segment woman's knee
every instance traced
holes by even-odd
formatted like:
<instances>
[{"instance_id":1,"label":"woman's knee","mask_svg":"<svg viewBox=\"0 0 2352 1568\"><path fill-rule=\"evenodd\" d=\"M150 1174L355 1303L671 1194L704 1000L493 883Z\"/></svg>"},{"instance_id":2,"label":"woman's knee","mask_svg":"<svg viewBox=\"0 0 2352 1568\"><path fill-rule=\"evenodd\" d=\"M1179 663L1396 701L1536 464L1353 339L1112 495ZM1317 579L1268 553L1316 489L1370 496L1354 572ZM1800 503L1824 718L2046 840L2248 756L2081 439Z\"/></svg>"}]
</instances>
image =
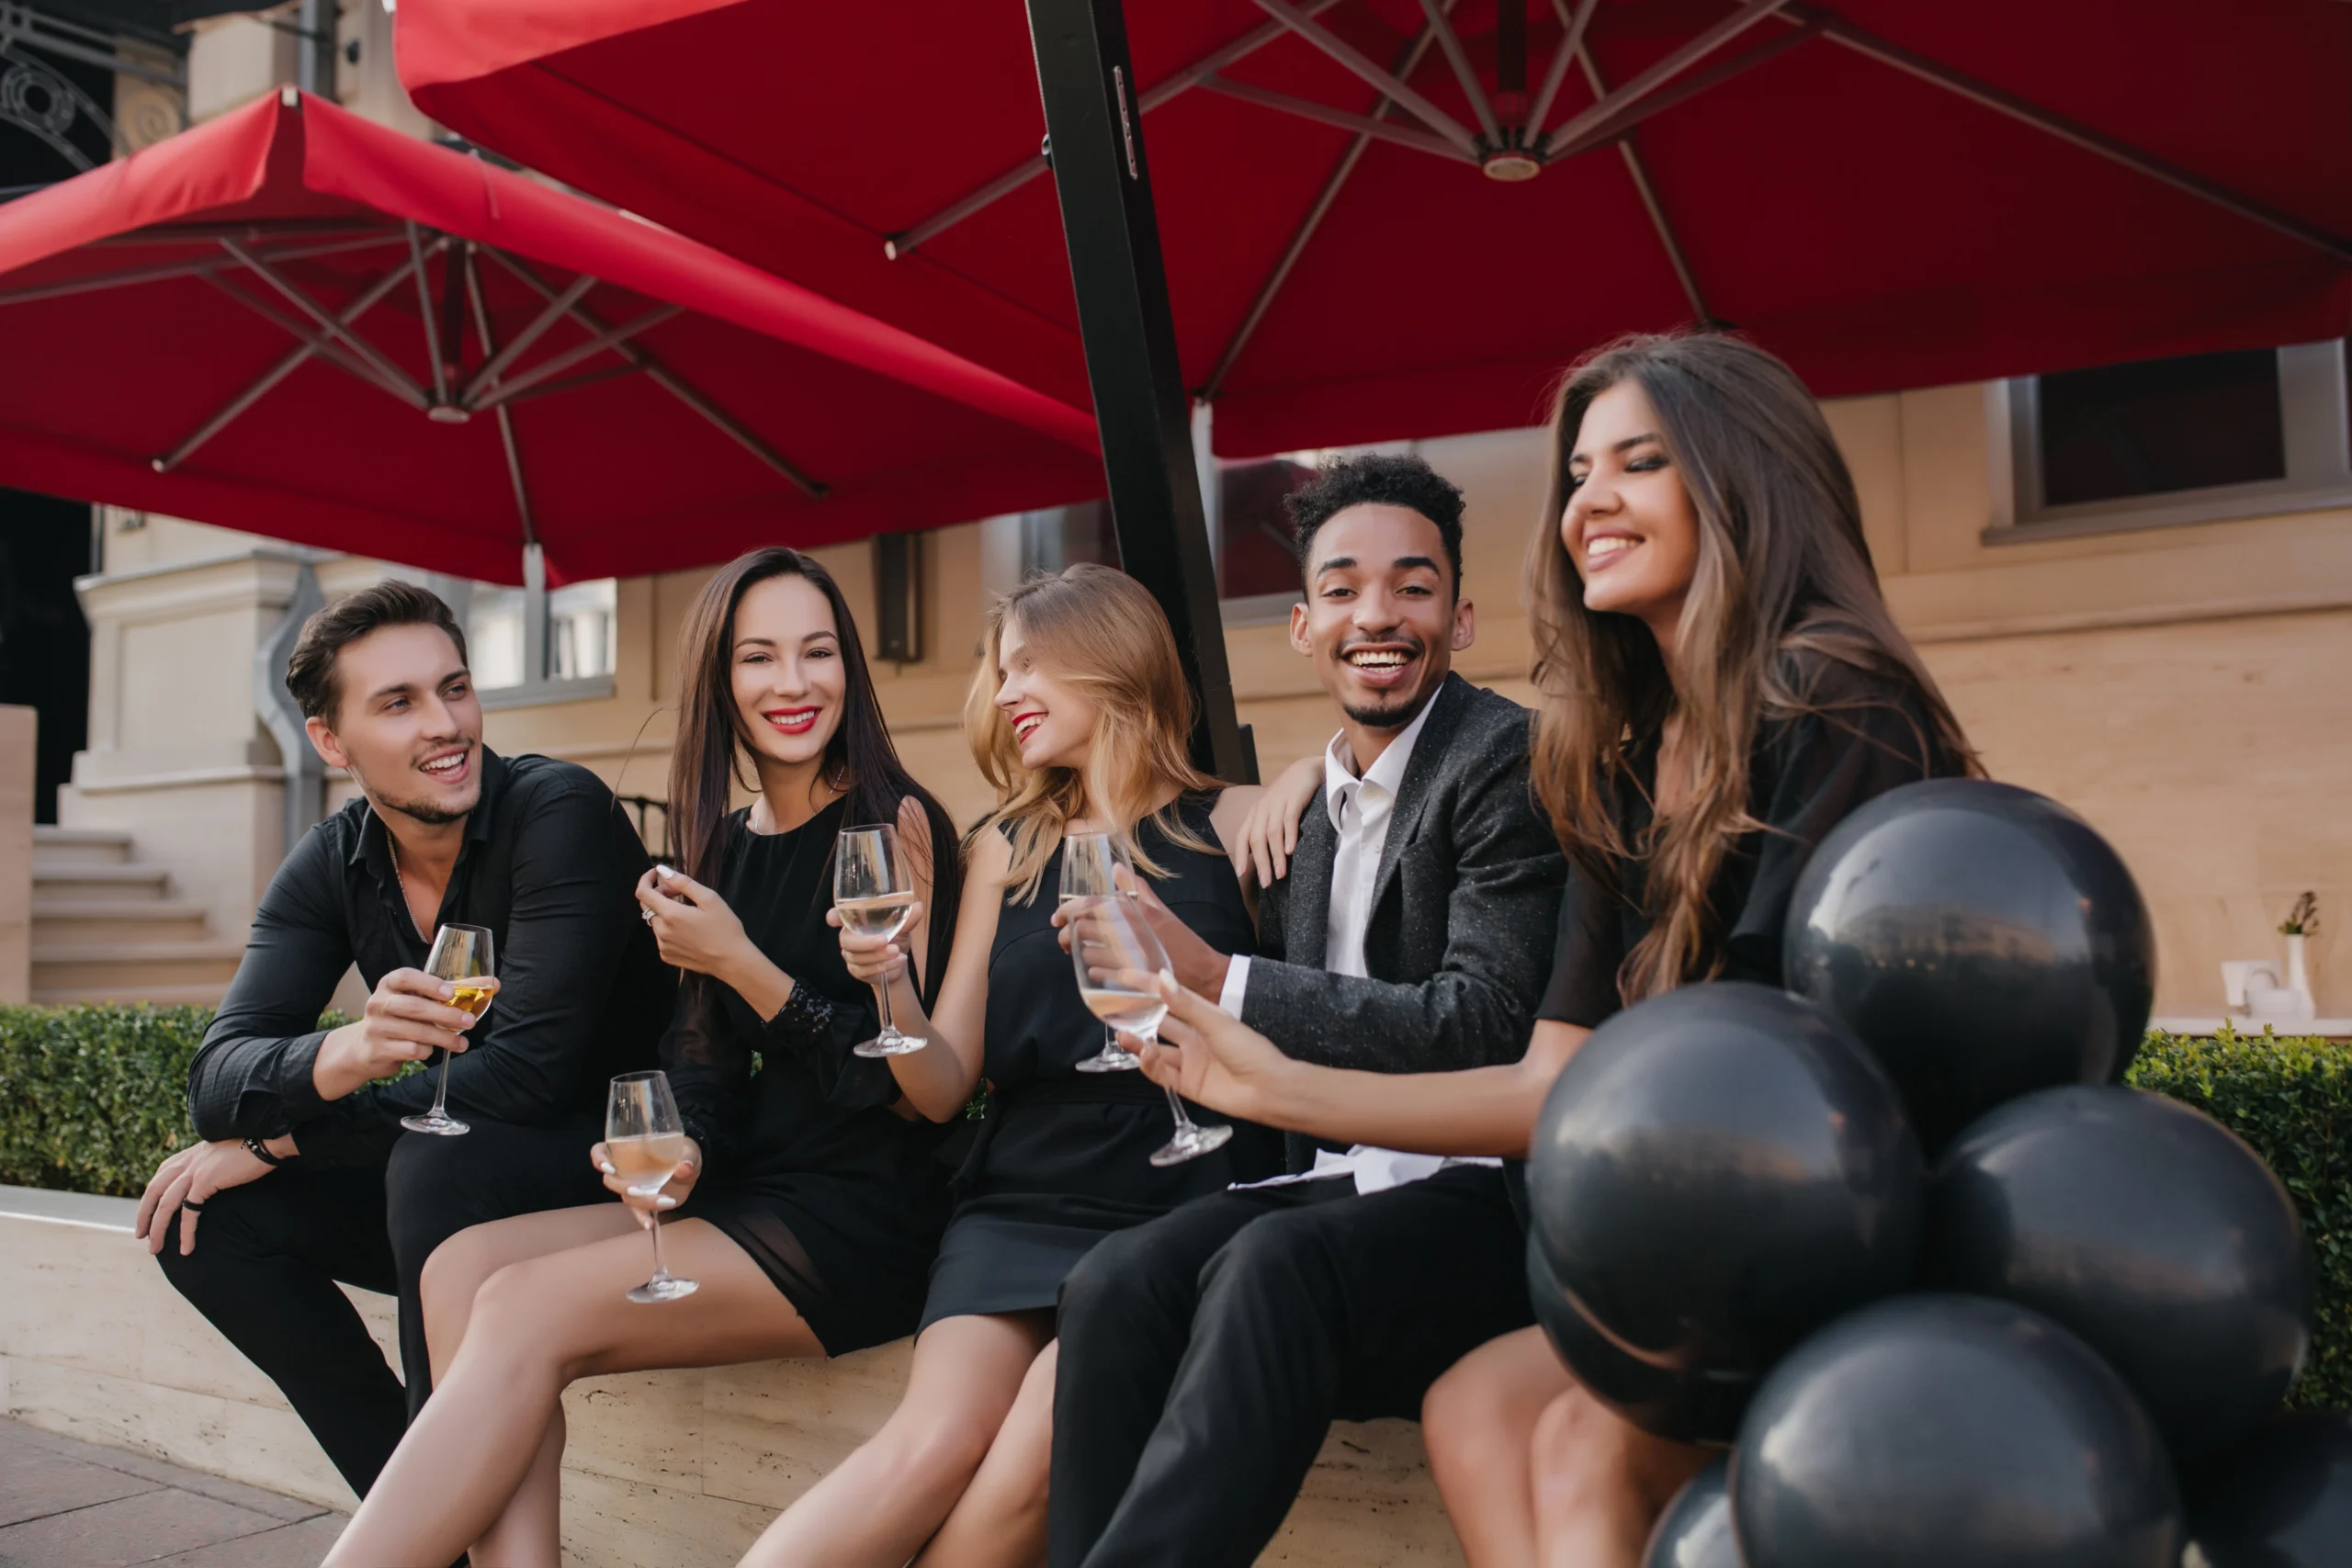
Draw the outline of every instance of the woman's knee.
<instances>
[{"instance_id":1,"label":"woman's knee","mask_svg":"<svg viewBox=\"0 0 2352 1568\"><path fill-rule=\"evenodd\" d=\"M1622 1492L1629 1487L1627 1438L1633 1429L1583 1389L1574 1387L1549 1403L1537 1418L1530 1442L1531 1464L1545 1487L1586 1495L1598 1492Z\"/></svg>"}]
</instances>

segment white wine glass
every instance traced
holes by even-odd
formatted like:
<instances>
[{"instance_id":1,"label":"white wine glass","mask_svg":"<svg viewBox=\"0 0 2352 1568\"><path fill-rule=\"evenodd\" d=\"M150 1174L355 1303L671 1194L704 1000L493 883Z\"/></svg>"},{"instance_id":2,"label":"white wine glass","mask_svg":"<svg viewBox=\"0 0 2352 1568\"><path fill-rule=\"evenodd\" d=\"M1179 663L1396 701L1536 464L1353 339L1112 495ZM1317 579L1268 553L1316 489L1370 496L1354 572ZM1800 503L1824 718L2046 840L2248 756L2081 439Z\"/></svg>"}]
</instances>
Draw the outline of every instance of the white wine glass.
<instances>
[{"instance_id":1,"label":"white wine glass","mask_svg":"<svg viewBox=\"0 0 2352 1568\"><path fill-rule=\"evenodd\" d=\"M664 1073L654 1069L614 1077L610 1083L605 1140L607 1161L634 1197L656 1198L687 1157L687 1140ZM662 1254L661 1214L653 1210L645 1219L652 1239L654 1270L648 1281L625 1292L632 1303L650 1303L679 1299L698 1290L698 1281L671 1275Z\"/></svg>"},{"instance_id":2,"label":"white wine glass","mask_svg":"<svg viewBox=\"0 0 2352 1568\"><path fill-rule=\"evenodd\" d=\"M893 826L883 825L843 828L837 841L834 873L834 905L844 929L864 936L895 939L909 926L914 905L914 884ZM927 1039L902 1034L893 1022L888 983L876 985L881 1027L876 1036L854 1046L854 1055L864 1057L886 1057L923 1049Z\"/></svg>"},{"instance_id":3,"label":"white wine glass","mask_svg":"<svg viewBox=\"0 0 2352 1568\"><path fill-rule=\"evenodd\" d=\"M1117 874L1123 869L1133 876L1132 860L1120 836L1106 832L1080 832L1065 835L1062 845L1059 897L1062 908L1072 910L1085 898L1115 896L1122 892ZM1076 1064L1081 1074L1132 1070L1140 1066L1139 1058L1117 1046L1115 1027L1105 1023L1103 1046L1097 1054Z\"/></svg>"},{"instance_id":4,"label":"white wine glass","mask_svg":"<svg viewBox=\"0 0 2352 1568\"><path fill-rule=\"evenodd\" d=\"M1080 898L1070 903L1071 953L1081 997L1089 1010L1106 1025L1152 1042L1168 1007L1157 989L1134 989L1124 983L1129 975L1169 977L1170 966L1138 900L1130 894ZM1163 1087L1176 1122L1171 1139L1148 1156L1153 1167L1180 1164L1219 1148L1233 1135L1229 1124L1193 1122L1175 1090Z\"/></svg>"},{"instance_id":5,"label":"white wine glass","mask_svg":"<svg viewBox=\"0 0 2352 1568\"><path fill-rule=\"evenodd\" d=\"M492 932L479 926L454 923L439 926L426 960L425 970L434 977L453 983L456 991L447 1003L478 1021L489 1008L499 986L494 975ZM450 1115L446 1109L452 1052L442 1050L435 1101L425 1113L402 1118L400 1124L407 1130L433 1135L460 1135L470 1132L469 1124Z\"/></svg>"}]
</instances>

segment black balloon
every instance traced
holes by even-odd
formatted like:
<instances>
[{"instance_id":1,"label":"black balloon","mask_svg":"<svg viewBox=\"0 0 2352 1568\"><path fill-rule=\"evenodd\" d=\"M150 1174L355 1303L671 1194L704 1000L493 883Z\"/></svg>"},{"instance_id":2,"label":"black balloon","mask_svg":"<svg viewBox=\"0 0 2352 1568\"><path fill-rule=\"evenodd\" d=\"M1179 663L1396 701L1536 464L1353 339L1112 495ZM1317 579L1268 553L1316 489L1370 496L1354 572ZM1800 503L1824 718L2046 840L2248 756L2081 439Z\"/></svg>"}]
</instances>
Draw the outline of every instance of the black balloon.
<instances>
[{"instance_id":1,"label":"black balloon","mask_svg":"<svg viewBox=\"0 0 2352 1568\"><path fill-rule=\"evenodd\" d=\"M1646 1549L1642 1568L1742 1568L1726 1488L1727 1461L1719 1458L1699 1472L1676 1496L1654 1529Z\"/></svg>"},{"instance_id":2,"label":"black balloon","mask_svg":"<svg viewBox=\"0 0 2352 1568\"><path fill-rule=\"evenodd\" d=\"M1943 1155L1932 1184L1930 1255L1937 1281L1954 1290L2002 1296L2043 1313L2081 1337L2120 1373L2157 1424L2176 1457L2185 1460L2235 1444L2276 1408L2300 1371L2310 1343L2313 1286L2301 1222L2290 1197L2254 1151L2213 1119L2173 1100L2118 1086L2074 1086L2040 1091L2000 1107L1969 1126Z\"/></svg>"},{"instance_id":3,"label":"black balloon","mask_svg":"<svg viewBox=\"0 0 2352 1568\"><path fill-rule=\"evenodd\" d=\"M1898 787L1857 808L1825 838L1798 879L1784 931L1784 982L1841 1020L1876 1053L1901 1087L1922 1140L1931 1153L1977 1116L2013 1096L2057 1084L2120 1080L2144 1032L2154 987L2154 931L2136 885L2115 851L2075 814L2032 792L1978 780L1936 780Z\"/></svg>"},{"instance_id":4,"label":"black balloon","mask_svg":"<svg viewBox=\"0 0 2352 1568\"><path fill-rule=\"evenodd\" d=\"M1738 1382L1758 1378L1786 1348L1831 1317L1909 1283L1924 1228L1924 1163L1892 1083L1857 1043L1816 1009L1768 987L1729 983L1690 986L1631 1007L1609 1020L1577 1050L1550 1091L1536 1126L1528 1174L1534 1233L1565 1297L1621 1352L1660 1371Z\"/></svg>"},{"instance_id":5,"label":"black balloon","mask_svg":"<svg viewBox=\"0 0 2352 1568\"><path fill-rule=\"evenodd\" d=\"M1751 1375L1722 1376L1669 1371L1643 1362L1615 1347L1577 1313L1554 1278L1537 1238L1531 1231L1526 1247L1526 1270L1535 1315L1563 1362L1586 1390L1642 1430L1677 1441L1721 1446L1730 1444L1758 1379Z\"/></svg>"},{"instance_id":6,"label":"black balloon","mask_svg":"<svg viewBox=\"0 0 2352 1568\"><path fill-rule=\"evenodd\" d=\"M2012 1303L1963 1295L1911 1295L1881 1303L1833 1324L1791 1353L1766 1381L1747 1411L1731 1464L1730 1494L1745 1568L2179 1568L2181 1509L2171 1464L2152 1423L2117 1375L2082 1341L2046 1318Z\"/></svg>"},{"instance_id":7,"label":"black balloon","mask_svg":"<svg viewBox=\"0 0 2352 1568\"><path fill-rule=\"evenodd\" d=\"M2181 1568L2346 1568L2352 1563L2352 1415L2313 1412L2279 1418L2260 1428L2245 1445L2191 1489L2189 1541Z\"/></svg>"}]
</instances>

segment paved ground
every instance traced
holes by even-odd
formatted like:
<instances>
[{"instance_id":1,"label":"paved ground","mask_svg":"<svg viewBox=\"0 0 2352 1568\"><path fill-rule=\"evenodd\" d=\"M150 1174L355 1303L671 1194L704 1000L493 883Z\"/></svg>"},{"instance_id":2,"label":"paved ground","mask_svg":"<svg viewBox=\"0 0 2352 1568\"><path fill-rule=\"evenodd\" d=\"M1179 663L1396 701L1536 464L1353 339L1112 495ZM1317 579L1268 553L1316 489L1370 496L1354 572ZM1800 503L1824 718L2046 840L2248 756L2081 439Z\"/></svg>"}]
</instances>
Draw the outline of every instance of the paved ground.
<instances>
[{"instance_id":1,"label":"paved ground","mask_svg":"<svg viewBox=\"0 0 2352 1568\"><path fill-rule=\"evenodd\" d=\"M345 1517L303 1502L114 1450L76 1441L17 1423L0 1419L0 1568L315 1568L343 1527Z\"/></svg>"}]
</instances>

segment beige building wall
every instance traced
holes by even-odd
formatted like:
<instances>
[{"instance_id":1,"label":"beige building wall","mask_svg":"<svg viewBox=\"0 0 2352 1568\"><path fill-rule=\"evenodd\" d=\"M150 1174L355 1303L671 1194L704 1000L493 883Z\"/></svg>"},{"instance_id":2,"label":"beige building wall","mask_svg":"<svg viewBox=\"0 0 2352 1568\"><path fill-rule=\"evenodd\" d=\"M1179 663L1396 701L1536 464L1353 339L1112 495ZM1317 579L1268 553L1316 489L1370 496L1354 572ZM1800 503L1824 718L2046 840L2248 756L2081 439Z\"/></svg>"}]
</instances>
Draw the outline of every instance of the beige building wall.
<instances>
[{"instance_id":1,"label":"beige building wall","mask_svg":"<svg viewBox=\"0 0 2352 1568\"><path fill-rule=\"evenodd\" d=\"M30 933L37 713L32 707L0 705L0 1004L27 1002L30 997Z\"/></svg>"}]
</instances>

